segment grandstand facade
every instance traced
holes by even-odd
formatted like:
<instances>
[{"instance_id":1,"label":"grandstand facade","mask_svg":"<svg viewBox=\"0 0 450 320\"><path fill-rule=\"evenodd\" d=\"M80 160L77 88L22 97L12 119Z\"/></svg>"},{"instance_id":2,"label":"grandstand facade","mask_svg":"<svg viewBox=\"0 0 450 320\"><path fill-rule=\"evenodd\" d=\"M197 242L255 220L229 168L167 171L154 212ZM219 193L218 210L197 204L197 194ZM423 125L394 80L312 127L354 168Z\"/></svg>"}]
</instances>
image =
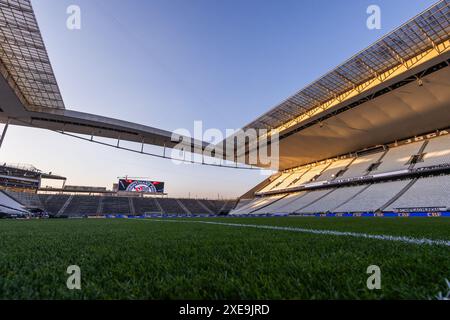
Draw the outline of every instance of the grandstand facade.
<instances>
[{"instance_id":1,"label":"grandstand facade","mask_svg":"<svg viewBox=\"0 0 450 320\"><path fill-rule=\"evenodd\" d=\"M238 206L231 214L266 214L273 213L300 214L333 213L406 212L447 212L450 208L450 190L448 186L450 182L450 136L447 131L440 131L432 134L401 142L395 145L378 147L341 158L332 159L282 172L268 181L265 186L255 193L255 199L245 201L245 205Z\"/></svg>"},{"instance_id":2,"label":"grandstand facade","mask_svg":"<svg viewBox=\"0 0 450 320\"><path fill-rule=\"evenodd\" d=\"M231 215L283 214L311 215L332 214L417 213L440 214L450 212L450 156L449 115L450 97L450 1L445 0L439 2L294 95L251 123L247 127L265 128L277 132L280 137L280 171L243 196Z\"/></svg>"},{"instance_id":3,"label":"grandstand facade","mask_svg":"<svg viewBox=\"0 0 450 320\"><path fill-rule=\"evenodd\" d=\"M163 214L217 214L230 212L235 215L282 214L357 214L387 212L415 212L442 213L450 210L450 137L448 130L450 123L450 0L440 0L434 5L287 99L242 129L264 129L266 133L259 133L258 139L271 137L276 132L279 136L279 157L280 171L244 195L234 209L234 201L218 201L186 199L121 197L106 194L93 196L67 193L61 188L62 194L23 194L14 184L29 185L32 190L40 187L37 176L23 176L16 179L9 173L0 175L0 180L9 190L1 193L8 202L12 199L28 209L41 209L55 216L77 216ZM170 132L142 125L66 109L62 98L29 0L10 0L0 5L0 94L2 98L0 121L6 124L37 127L63 133L74 133L88 136L85 140L92 142L97 137L116 139L118 149L122 140L141 143L141 154L146 144L164 147L164 152L179 142ZM202 152L211 146L202 141L192 144L192 152ZM254 146L245 142L234 149L244 148L248 154ZM228 158L225 150L215 155L219 158Z\"/></svg>"},{"instance_id":4,"label":"grandstand facade","mask_svg":"<svg viewBox=\"0 0 450 320\"><path fill-rule=\"evenodd\" d=\"M191 216L196 215L222 215L227 214L234 208L236 201L232 200L181 199L173 198L141 197L107 196L99 196L72 194L43 194L9 191L0 191L1 196L8 199L16 202L15 208L23 211L40 212L46 213L51 217L66 217L70 218L83 217L100 217L108 215L118 216L171 215Z\"/></svg>"}]
</instances>

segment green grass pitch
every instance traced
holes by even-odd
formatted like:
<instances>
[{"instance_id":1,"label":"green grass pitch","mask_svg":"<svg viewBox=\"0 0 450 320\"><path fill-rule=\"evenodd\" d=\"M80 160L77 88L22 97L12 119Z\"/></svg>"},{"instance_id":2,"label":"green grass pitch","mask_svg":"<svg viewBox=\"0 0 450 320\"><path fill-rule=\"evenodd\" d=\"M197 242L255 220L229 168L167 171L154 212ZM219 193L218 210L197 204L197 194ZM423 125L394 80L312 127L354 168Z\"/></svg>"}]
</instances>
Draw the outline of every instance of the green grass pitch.
<instances>
[{"instance_id":1,"label":"green grass pitch","mask_svg":"<svg viewBox=\"0 0 450 320\"><path fill-rule=\"evenodd\" d=\"M441 291L446 292L445 278L450 279L450 247L437 245L419 245L399 242L341 236L312 234L286 231L188 223L159 222L152 220L98 219L77 220L34 220L28 221L0 220L0 299L392 299L432 299ZM278 218L207 218L201 220L217 222L284 226L400 236L441 240L450 240L450 218L302 218L284 217ZM68 290L66 286L67 275L66 270L69 265L78 265L81 269L81 290ZM368 265L378 265L381 269L381 290L370 290L365 286L368 276L366 272Z\"/></svg>"}]
</instances>

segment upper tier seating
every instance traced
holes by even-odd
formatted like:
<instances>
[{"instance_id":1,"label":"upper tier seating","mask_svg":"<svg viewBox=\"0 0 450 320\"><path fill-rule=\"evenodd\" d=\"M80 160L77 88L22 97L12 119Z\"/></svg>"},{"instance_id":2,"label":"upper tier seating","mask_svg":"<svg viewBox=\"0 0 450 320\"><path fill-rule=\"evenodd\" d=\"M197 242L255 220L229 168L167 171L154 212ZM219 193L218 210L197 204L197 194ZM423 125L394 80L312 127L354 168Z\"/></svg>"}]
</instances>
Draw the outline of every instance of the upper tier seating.
<instances>
[{"instance_id":1,"label":"upper tier seating","mask_svg":"<svg viewBox=\"0 0 450 320\"><path fill-rule=\"evenodd\" d=\"M267 186L260 190L260 192L266 192L270 191L280 184L287 178L292 175L292 172L285 172L268 184Z\"/></svg>"},{"instance_id":2,"label":"upper tier seating","mask_svg":"<svg viewBox=\"0 0 450 320\"><path fill-rule=\"evenodd\" d=\"M450 208L450 175L444 175L442 176L430 177L418 179L407 191L386 209L388 211L393 211L400 208L436 208L440 207L445 208Z\"/></svg>"},{"instance_id":3,"label":"upper tier seating","mask_svg":"<svg viewBox=\"0 0 450 320\"><path fill-rule=\"evenodd\" d=\"M340 178L353 178L358 177L365 176L368 172L369 167L374 163L376 163L384 153L385 152L379 152L371 154L370 154L358 157L354 160L348 168L343 174Z\"/></svg>"},{"instance_id":4,"label":"upper tier seating","mask_svg":"<svg viewBox=\"0 0 450 320\"><path fill-rule=\"evenodd\" d=\"M443 164L450 164L450 134L430 139L424 150L425 155L422 162L419 162L415 164L414 168L422 168L422 167L438 165Z\"/></svg>"},{"instance_id":5,"label":"upper tier seating","mask_svg":"<svg viewBox=\"0 0 450 320\"><path fill-rule=\"evenodd\" d=\"M376 174L399 170L408 169L410 165L409 161L410 161L412 156L418 154L420 149L424 142L425 141L420 141L407 144L397 147L390 148L386 154L381 160L381 163L376 170L372 171L371 174Z\"/></svg>"},{"instance_id":6,"label":"upper tier seating","mask_svg":"<svg viewBox=\"0 0 450 320\"><path fill-rule=\"evenodd\" d=\"M333 192L329 193L324 197L304 208L297 212L306 213L316 213L331 212L340 205L348 201L368 186L360 185L361 186L344 187L335 189Z\"/></svg>"},{"instance_id":7,"label":"upper tier seating","mask_svg":"<svg viewBox=\"0 0 450 320\"><path fill-rule=\"evenodd\" d=\"M285 179L278 185L271 189L274 190L282 190L288 188L293 182L298 180L310 170L309 168L303 167L293 172Z\"/></svg>"},{"instance_id":8,"label":"upper tier seating","mask_svg":"<svg viewBox=\"0 0 450 320\"><path fill-rule=\"evenodd\" d=\"M334 212L373 212L379 209L386 204L402 190L406 187L411 180L405 180L401 181L397 181L382 183L373 184L366 189L348 202L343 204L339 207L334 210Z\"/></svg>"},{"instance_id":9,"label":"upper tier seating","mask_svg":"<svg viewBox=\"0 0 450 320\"><path fill-rule=\"evenodd\" d=\"M289 187L297 187L312 181L315 178L319 176L322 172L323 171L330 166L330 163L323 163L325 164L321 164L314 166L304 174L301 178L296 181L294 181L292 185Z\"/></svg>"},{"instance_id":10,"label":"upper tier seating","mask_svg":"<svg viewBox=\"0 0 450 320\"><path fill-rule=\"evenodd\" d=\"M348 158L346 159L338 160L331 163L331 165L325 169L317 180L318 181L330 181L334 179L338 173L342 171L352 162L354 158Z\"/></svg>"},{"instance_id":11,"label":"upper tier seating","mask_svg":"<svg viewBox=\"0 0 450 320\"><path fill-rule=\"evenodd\" d=\"M279 185L272 190L280 190L294 188L311 182L314 178L319 177L322 172L323 171L330 166L330 163L324 163L320 164L306 168L304 167L298 169L291 175L286 179Z\"/></svg>"}]
</instances>

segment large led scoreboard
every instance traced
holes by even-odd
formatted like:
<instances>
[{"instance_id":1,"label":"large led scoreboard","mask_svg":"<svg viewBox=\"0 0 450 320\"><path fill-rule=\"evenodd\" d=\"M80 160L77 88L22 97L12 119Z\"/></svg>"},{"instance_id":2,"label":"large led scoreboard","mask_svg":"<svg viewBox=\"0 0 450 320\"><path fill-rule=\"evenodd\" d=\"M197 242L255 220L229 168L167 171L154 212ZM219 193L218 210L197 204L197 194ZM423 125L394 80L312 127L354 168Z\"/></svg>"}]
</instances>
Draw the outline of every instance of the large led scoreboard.
<instances>
[{"instance_id":1,"label":"large led scoreboard","mask_svg":"<svg viewBox=\"0 0 450 320\"><path fill-rule=\"evenodd\" d=\"M118 191L127 192L150 193L164 193L164 182L163 182L140 180L120 179L118 186Z\"/></svg>"}]
</instances>

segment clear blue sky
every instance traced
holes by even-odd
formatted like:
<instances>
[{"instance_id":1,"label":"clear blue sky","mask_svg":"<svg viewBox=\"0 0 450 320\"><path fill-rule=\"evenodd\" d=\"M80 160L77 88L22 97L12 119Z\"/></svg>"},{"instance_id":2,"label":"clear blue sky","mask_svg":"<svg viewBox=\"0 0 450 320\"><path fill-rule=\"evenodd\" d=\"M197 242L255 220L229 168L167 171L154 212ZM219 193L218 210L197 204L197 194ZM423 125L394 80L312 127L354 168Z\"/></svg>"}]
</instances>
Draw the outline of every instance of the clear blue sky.
<instances>
[{"instance_id":1,"label":"clear blue sky","mask_svg":"<svg viewBox=\"0 0 450 320\"><path fill-rule=\"evenodd\" d=\"M67 108L131 121L169 130L180 128L192 129L194 120L202 120L206 128L240 128L285 98L366 47L379 38L434 3L430 0L312 0L308 1L294 0L157 0L32 0L33 4L57 79ZM265 178L260 173L189 165L176 166L171 162L90 144L42 130L12 127L0 152L1 160L12 163L30 163L45 171L51 171L67 176L69 184L111 186L118 176L127 175L145 177L165 181L167 190L171 196L224 197L237 197ZM73 31L66 29L66 9L71 3L81 7L82 30ZM382 15L382 30L369 30L366 26L366 9L371 4L380 5Z\"/></svg>"}]
</instances>

